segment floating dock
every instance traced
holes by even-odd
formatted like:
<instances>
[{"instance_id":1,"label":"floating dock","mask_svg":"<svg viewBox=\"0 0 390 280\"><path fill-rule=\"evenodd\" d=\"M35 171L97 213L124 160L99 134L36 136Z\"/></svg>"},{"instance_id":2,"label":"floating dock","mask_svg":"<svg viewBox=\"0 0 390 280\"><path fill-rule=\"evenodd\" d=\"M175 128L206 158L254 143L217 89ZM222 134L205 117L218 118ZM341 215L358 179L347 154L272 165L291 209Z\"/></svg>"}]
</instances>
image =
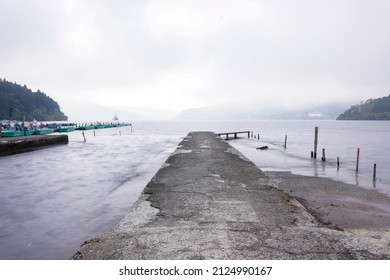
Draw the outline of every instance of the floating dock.
<instances>
[{"instance_id":1,"label":"floating dock","mask_svg":"<svg viewBox=\"0 0 390 280\"><path fill-rule=\"evenodd\" d=\"M215 133L207 132L193 132L186 137L145 188L142 194L126 216L115 229L84 243L72 259L161 259L165 260L182 259L360 259L389 259L376 246L361 240L354 234L337 229L329 228L315 220L295 199L281 190L255 165Z\"/></svg>"},{"instance_id":2,"label":"floating dock","mask_svg":"<svg viewBox=\"0 0 390 280\"><path fill-rule=\"evenodd\" d=\"M61 144L66 144L69 142L68 135L32 135L30 136L26 136L7 138L0 138L0 156L7 156L20 153L26 152L51 146Z\"/></svg>"}]
</instances>

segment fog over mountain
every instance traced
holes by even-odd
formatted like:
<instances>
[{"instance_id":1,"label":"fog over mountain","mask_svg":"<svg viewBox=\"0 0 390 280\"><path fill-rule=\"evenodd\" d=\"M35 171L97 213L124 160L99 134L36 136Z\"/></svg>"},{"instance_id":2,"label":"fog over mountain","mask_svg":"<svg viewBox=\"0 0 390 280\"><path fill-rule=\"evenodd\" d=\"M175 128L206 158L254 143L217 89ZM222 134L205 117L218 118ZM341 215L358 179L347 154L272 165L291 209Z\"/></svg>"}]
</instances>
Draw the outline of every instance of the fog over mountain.
<instances>
[{"instance_id":1,"label":"fog over mountain","mask_svg":"<svg viewBox=\"0 0 390 280\"><path fill-rule=\"evenodd\" d=\"M339 114L346 110L350 105L346 103L330 103L319 106L305 107L299 107L295 109L279 107L248 108L240 106L229 105L219 106L214 106L188 109L182 112L173 118L173 120L253 120L301 120L322 119L320 120L329 119L336 119Z\"/></svg>"}]
</instances>

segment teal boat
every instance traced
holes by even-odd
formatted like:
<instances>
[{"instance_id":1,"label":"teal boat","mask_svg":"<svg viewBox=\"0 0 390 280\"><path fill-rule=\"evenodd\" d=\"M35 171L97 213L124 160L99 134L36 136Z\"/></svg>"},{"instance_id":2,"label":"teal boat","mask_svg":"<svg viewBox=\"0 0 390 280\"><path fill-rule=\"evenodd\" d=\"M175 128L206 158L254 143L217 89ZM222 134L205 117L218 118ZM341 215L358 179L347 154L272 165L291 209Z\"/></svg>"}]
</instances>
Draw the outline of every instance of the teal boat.
<instances>
[{"instance_id":1,"label":"teal boat","mask_svg":"<svg viewBox=\"0 0 390 280\"><path fill-rule=\"evenodd\" d=\"M91 130L95 129L95 125L87 125L85 126L81 126L76 129L78 130Z\"/></svg>"},{"instance_id":2,"label":"teal boat","mask_svg":"<svg viewBox=\"0 0 390 280\"><path fill-rule=\"evenodd\" d=\"M33 135L43 135L50 134L54 133L54 129L44 128L42 129L38 129L33 131Z\"/></svg>"},{"instance_id":3,"label":"teal boat","mask_svg":"<svg viewBox=\"0 0 390 280\"><path fill-rule=\"evenodd\" d=\"M1 137L5 138L10 137L16 137L25 136L23 131L11 130L3 130L1 134ZM34 131L30 130L26 130L26 136L32 136Z\"/></svg>"},{"instance_id":4,"label":"teal boat","mask_svg":"<svg viewBox=\"0 0 390 280\"><path fill-rule=\"evenodd\" d=\"M5 137L3 138L9 137L13 137L20 136L19 131L13 130L2 130L1 135L1 137Z\"/></svg>"},{"instance_id":5,"label":"teal boat","mask_svg":"<svg viewBox=\"0 0 390 280\"><path fill-rule=\"evenodd\" d=\"M101 124L97 125L96 124L95 129L101 129L105 128L105 125L99 125Z\"/></svg>"},{"instance_id":6,"label":"teal boat","mask_svg":"<svg viewBox=\"0 0 390 280\"><path fill-rule=\"evenodd\" d=\"M58 130L58 132L70 132L75 131L75 127L70 126L66 126L64 127L60 127Z\"/></svg>"}]
</instances>

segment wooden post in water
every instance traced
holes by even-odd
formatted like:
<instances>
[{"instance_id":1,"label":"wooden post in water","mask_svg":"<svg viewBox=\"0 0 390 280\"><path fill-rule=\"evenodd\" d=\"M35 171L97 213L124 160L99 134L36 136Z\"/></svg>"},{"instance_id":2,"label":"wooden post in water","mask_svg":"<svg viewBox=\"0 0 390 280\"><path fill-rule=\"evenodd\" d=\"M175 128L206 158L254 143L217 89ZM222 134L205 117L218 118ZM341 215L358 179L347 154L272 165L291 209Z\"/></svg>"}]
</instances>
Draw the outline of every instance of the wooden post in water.
<instances>
[{"instance_id":1,"label":"wooden post in water","mask_svg":"<svg viewBox=\"0 0 390 280\"><path fill-rule=\"evenodd\" d=\"M375 182L376 178L376 163L374 163L373 175L373 179Z\"/></svg>"},{"instance_id":2,"label":"wooden post in water","mask_svg":"<svg viewBox=\"0 0 390 280\"><path fill-rule=\"evenodd\" d=\"M287 144L287 135L285 135L285 142L284 147L286 150Z\"/></svg>"},{"instance_id":3,"label":"wooden post in water","mask_svg":"<svg viewBox=\"0 0 390 280\"><path fill-rule=\"evenodd\" d=\"M311 158L315 157L314 156L314 152L312 150L311 152Z\"/></svg>"},{"instance_id":4,"label":"wooden post in water","mask_svg":"<svg viewBox=\"0 0 390 280\"><path fill-rule=\"evenodd\" d=\"M315 160L317 156L317 152L318 138L318 127L315 127L315 132L314 147L314 158Z\"/></svg>"},{"instance_id":5,"label":"wooden post in water","mask_svg":"<svg viewBox=\"0 0 390 280\"><path fill-rule=\"evenodd\" d=\"M84 131L82 131L83 139L84 137L84 142L86 142L86 140L85 136Z\"/></svg>"},{"instance_id":6,"label":"wooden post in water","mask_svg":"<svg viewBox=\"0 0 390 280\"><path fill-rule=\"evenodd\" d=\"M260 137L258 133L257 136L258 140L260 140Z\"/></svg>"},{"instance_id":7,"label":"wooden post in water","mask_svg":"<svg viewBox=\"0 0 390 280\"><path fill-rule=\"evenodd\" d=\"M323 147L322 152L322 161L326 161L325 149Z\"/></svg>"},{"instance_id":8,"label":"wooden post in water","mask_svg":"<svg viewBox=\"0 0 390 280\"><path fill-rule=\"evenodd\" d=\"M340 164L339 159L339 157L337 157L337 168L339 169Z\"/></svg>"},{"instance_id":9,"label":"wooden post in water","mask_svg":"<svg viewBox=\"0 0 390 280\"><path fill-rule=\"evenodd\" d=\"M356 169L356 173L358 173L359 167L360 153L360 148L357 148L357 154Z\"/></svg>"}]
</instances>

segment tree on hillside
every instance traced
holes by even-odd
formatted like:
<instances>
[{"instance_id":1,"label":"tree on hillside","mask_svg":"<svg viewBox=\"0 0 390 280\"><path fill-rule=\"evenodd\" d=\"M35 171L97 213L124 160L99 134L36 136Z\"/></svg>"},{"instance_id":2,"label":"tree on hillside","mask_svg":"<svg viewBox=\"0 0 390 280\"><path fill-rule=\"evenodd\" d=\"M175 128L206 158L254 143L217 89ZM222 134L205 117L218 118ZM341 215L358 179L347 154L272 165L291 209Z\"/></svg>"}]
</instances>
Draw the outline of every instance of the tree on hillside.
<instances>
[{"instance_id":1,"label":"tree on hillside","mask_svg":"<svg viewBox=\"0 0 390 280\"><path fill-rule=\"evenodd\" d=\"M33 120L34 118L41 121L55 121L67 120L66 115L61 111L58 103L44 93L39 90L36 92L31 91L26 85L22 86L5 80L0 78L0 119L8 119L10 118L18 120L22 120L24 115L27 120ZM12 108L12 116L10 116L10 108Z\"/></svg>"},{"instance_id":2,"label":"tree on hillside","mask_svg":"<svg viewBox=\"0 0 390 280\"><path fill-rule=\"evenodd\" d=\"M390 95L388 96L376 99L369 99L365 102L361 102L360 104L351 106L351 108L347 110L342 114L338 116L337 120L390 120Z\"/></svg>"}]
</instances>

